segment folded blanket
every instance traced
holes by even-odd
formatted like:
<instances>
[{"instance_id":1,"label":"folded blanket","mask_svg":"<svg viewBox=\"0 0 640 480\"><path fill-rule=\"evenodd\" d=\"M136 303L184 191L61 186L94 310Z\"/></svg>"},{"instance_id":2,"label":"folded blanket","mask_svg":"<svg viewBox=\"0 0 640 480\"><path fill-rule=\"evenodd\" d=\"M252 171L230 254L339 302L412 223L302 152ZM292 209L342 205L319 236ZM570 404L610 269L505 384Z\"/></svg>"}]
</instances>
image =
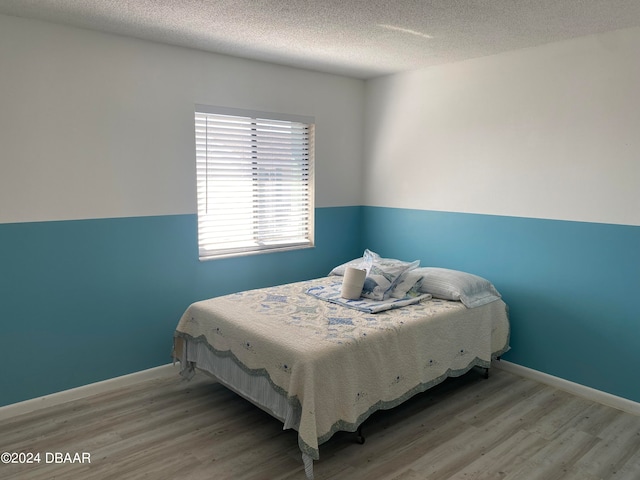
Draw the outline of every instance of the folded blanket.
<instances>
[{"instance_id":1,"label":"folded blanket","mask_svg":"<svg viewBox=\"0 0 640 480\"><path fill-rule=\"evenodd\" d=\"M341 290L342 284L339 282L326 285L319 285L311 287L305 292L319 299L346 307L373 314L387 310L398 308L418 303L424 300L433 298L430 294L424 294L414 297L394 298L390 298L383 300L375 300L363 297L353 300L348 300L341 297Z\"/></svg>"}]
</instances>

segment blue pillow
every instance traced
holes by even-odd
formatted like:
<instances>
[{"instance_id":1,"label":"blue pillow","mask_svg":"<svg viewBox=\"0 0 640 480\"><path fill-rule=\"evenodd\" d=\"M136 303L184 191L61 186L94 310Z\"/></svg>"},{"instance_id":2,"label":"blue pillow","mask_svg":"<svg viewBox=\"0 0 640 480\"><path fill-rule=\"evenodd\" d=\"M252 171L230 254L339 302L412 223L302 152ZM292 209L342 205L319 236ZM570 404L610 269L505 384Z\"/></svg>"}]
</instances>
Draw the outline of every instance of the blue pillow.
<instances>
[{"instance_id":1,"label":"blue pillow","mask_svg":"<svg viewBox=\"0 0 640 480\"><path fill-rule=\"evenodd\" d=\"M413 270L410 270L402 274L396 285L390 293L391 298L395 298L415 297L423 294L419 290L419 288L423 275L418 272L418 268Z\"/></svg>"},{"instance_id":2,"label":"blue pillow","mask_svg":"<svg viewBox=\"0 0 640 480\"><path fill-rule=\"evenodd\" d=\"M380 257L378 254L367 249L364 253L363 258L365 262L365 268L367 271L362 293L362 297L369 298L376 300L384 300L390 297L392 292L401 279L402 275L417 268L421 264L419 260L411 262L406 262L394 259Z\"/></svg>"}]
</instances>

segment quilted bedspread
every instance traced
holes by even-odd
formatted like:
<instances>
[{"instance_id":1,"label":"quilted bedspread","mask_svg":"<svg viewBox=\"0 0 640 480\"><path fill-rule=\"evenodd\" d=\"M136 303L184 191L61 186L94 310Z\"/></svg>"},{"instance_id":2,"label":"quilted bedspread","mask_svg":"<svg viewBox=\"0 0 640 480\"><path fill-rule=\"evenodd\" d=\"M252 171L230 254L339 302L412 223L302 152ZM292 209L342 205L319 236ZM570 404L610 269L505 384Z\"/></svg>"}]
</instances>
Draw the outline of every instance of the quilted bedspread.
<instances>
[{"instance_id":1,"label":"quilted bedspread","mask_svg":"<svg viewBox=\"0 0 640 480\"><path fill-rule=\"evenodd\" d=\"M277 391L287 396L292 406L300 411L298 437L300 449L315 460L319 458L318 446L339 430L354 431L372 413L380 409L391 408L451 376L461 375L474 366L488 367L492 358L508 350L509 326L505 304L500 300L470 310L459 302L432 299L397 309L371 314L320 300L305 293L311 286L335 283L335 276L232 294L193 303L179 320L175 335L206 343L212 352L220 356L229 356L250 375L266 376Z\"/></svg>"}]
</instances>

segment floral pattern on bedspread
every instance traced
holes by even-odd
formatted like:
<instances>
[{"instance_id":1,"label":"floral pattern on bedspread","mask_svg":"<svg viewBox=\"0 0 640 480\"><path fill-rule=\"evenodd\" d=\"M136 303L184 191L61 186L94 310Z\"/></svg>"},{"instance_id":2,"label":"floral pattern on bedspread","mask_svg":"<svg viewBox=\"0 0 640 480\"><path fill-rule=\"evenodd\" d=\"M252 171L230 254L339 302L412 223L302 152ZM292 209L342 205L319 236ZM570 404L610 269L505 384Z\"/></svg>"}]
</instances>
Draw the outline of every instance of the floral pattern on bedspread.
<instances>
[{"instance_id":1,"label":"floral pattern on bedspread","mask_svg":"<svg viewBox=\"0 0 640 480\"><path fill-rule=\"evenodd\" d=\"M176 335L205 342L215 354L230 357L249 374L266 376L274 387L289 398L290 403L301 410L298 438L301 450L315 459L319 458L318 445L329 439L338 430L352 431L374 411L398 405L411 396L451 376L460 375L476 365L488 366L493 355L501 354L508 349L509 327L505 305L502 301L469 310L459 302L433 299L397 309L371 314L323 301L306 294L308 287L335 283L335 278L328 277L314 280L236 293L194 303L186 310L176 329Z\"/></svg>"}]
</instances>

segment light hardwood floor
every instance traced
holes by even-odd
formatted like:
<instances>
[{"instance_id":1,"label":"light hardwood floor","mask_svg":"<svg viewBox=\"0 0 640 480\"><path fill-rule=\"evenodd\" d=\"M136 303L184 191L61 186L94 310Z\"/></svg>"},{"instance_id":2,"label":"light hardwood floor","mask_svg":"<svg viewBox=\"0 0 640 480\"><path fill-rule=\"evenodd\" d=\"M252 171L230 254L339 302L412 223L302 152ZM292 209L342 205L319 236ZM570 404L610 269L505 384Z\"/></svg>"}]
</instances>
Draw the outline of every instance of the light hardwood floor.
<instances>
[{"instance_id":1,"label":"light hardwood floor","mask_svg":"<svg viewBox=\"0 0 640 480\"><path fill-rule=\"evenodd\" d=\"M494 480L590 480L601 479L640 480L640 418L581 398L495 368L487 381L475 370L460 378L452 379L390 411L378 412L364 423L365 445L356 444L355 434L340 432L320 447L320 460L314 463L316 479L435 480L459 479ZM40 452L40 464L0 464L0 478L7 480L90 479L199 479L214 480L237 479L257 480L261 479L300 480L305 479L295 431L282 431L281 423L200 373L190 382L176 378L153 380L0 422L0 452ZM46 452L89 453L91 463L58 464L46 463Z\"/></svg>"}]
</instances>

